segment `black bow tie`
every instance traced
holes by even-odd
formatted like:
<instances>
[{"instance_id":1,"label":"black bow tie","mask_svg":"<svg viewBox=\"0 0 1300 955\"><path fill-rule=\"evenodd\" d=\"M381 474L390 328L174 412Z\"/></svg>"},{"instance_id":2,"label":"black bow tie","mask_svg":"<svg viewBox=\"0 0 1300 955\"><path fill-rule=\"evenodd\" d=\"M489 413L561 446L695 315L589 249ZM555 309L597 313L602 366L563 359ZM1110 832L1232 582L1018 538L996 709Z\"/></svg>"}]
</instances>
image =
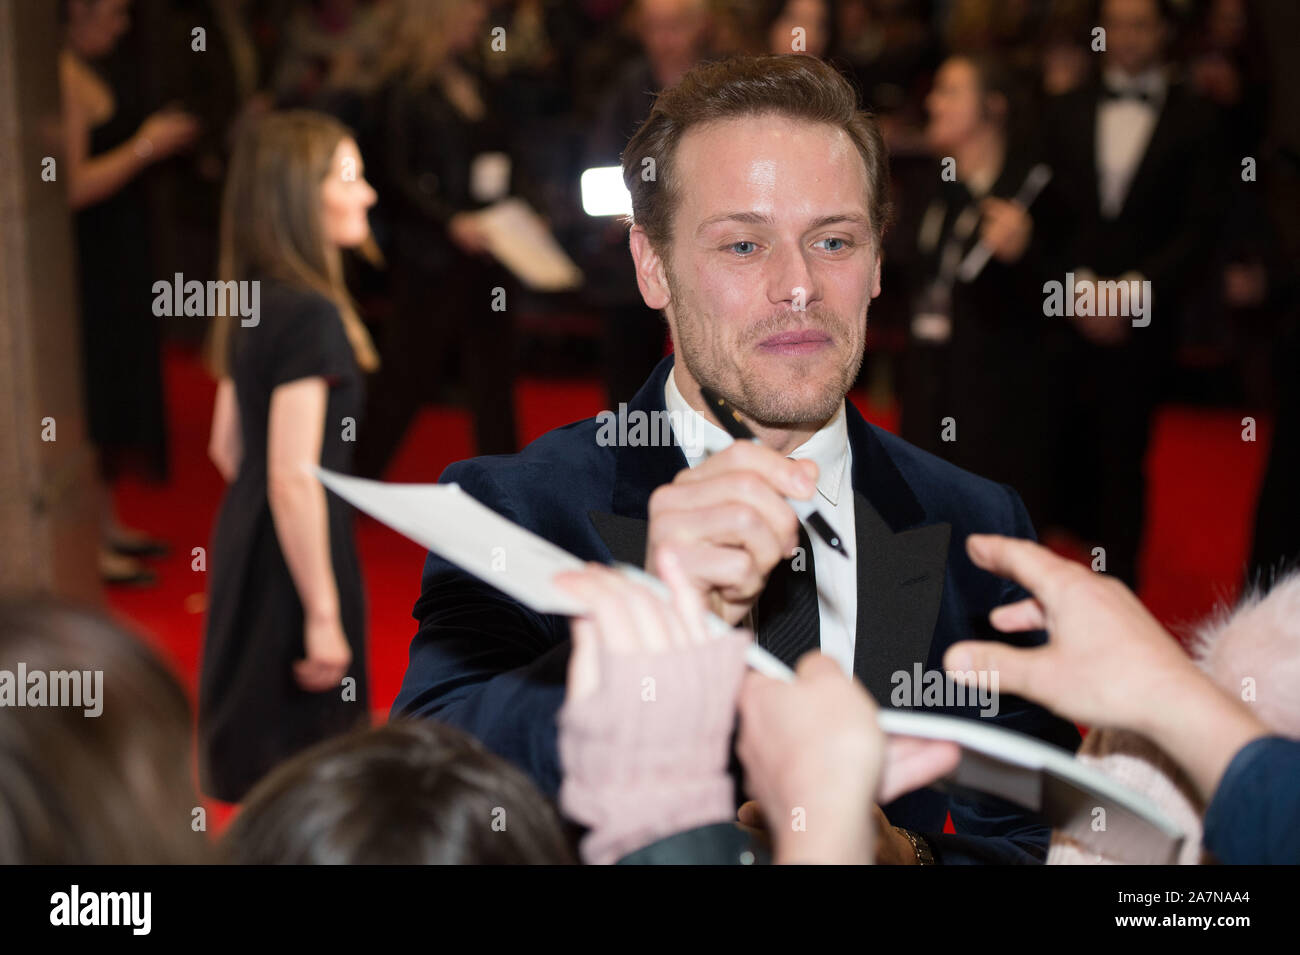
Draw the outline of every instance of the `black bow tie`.
<instances>
[{"instance_id":1,"label":"black bow tie","mask_svg":"<svg viewBox=\"0 0 1300 955\"><path fill-rule=\"evenodd\" d=\"M1102 89L1103 98L1114 100L1133 100L1142 102L1148 105L1154 105L1154 95L1144 89L1132 86L1123 88L1119 88L1104 84Z\"/></svg>"}]
</instances>

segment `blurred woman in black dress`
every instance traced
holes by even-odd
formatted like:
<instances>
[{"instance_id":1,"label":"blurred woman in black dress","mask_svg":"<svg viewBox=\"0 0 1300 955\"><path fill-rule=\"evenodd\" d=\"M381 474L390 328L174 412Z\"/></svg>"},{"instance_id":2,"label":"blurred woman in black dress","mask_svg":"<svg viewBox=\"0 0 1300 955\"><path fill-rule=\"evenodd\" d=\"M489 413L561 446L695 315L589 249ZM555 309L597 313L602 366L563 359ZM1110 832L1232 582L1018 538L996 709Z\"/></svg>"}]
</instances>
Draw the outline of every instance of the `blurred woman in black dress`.
<instances>
[{"instance_id":1,"label":"blurred woman in black dress","mask_svg":"<svg viewBox=\"0 0 1300 955\"><path fill-rule=\"evenodd\" d=\"M908 269L914 304L902 385L901 433L905 439L979 475L1009 484L1019 493L1036 524L1046 520L1044 436L1052 421L1044 403L1048 340L1032 237L1032 218L1015 199L1033 166L1027 150L1011 134L1012 87L997 64L982 57L952 56L940 66L925 105L930 118L925 135L939 163L933 170L931 195L920 202L911 246L915 256ZM981 240L993 254L976 278L964 274L960 265Z\"/></svg>"},{"instance_id":2,"label":"blurred woman in black dress","mask_svg":"<svg viewBox=\"0 0 1300 955\"><path fill-rule=\"evenodd\" d=\"M202 787L210 795L233 803L281 760L316 742L368 722L364 642L365 602L354 542L351 508L326 492L309 470L312 464L347 473L363 412L362 371L378 366L373 346L344 286L340 249L360 247L369 237L368 210L377 196L366 181L357 146L345 126L309 111L269 114L241 140L231 164L223 204L220 269L225 280L260 283L260 316L247 327L234 319L215 320L211 356L220 376L209 453L229 485L217 519L211 548L208 616L200 679L199 718Z\"/></svg>"},{"instance_id":3,"label":"blurred woman in black dress","mask_svg":"<svg viewBox=\"0 0 1300 955\"><path fill-rule=\"evenodd\" d=\"M158 480L167 474L167 456L158 319L152 312L152 268L147 206L139 178L147 168L189 146L199 132L194 118L179 110L167 109L149 115L143 122L119 101L118 91L91 64L109 55L129 26L130 0L67 0L59 7L65 32L59 67L65 142L61 173L67 184L68 203L76 213L83 378L88 433L98 452L102 478L110 481L132 458ZM101 487L100 513L102 528L99 563L101 577L107 583L149 583L154 575L134 558L161 555L166 545L117 522L108 492Z\"/></svg>"},{"instance_id":4,"label":"blurred woman in black dress","mask_svg":"<svg viewBox=\"0 0 1300 955\"><path fill-rule=\"evenodd\" d=\"M493 309L494 288L512 288L508 274L487 254L484 237L472 213L507 195L511 176L507 133L497 118L509 114L494 105L493 91L476 63L476 46L485 34L486 9L482 0L398 0L389 52L380 65L381 87L377 96L384 155L375 159L384 215L392 234L385 252L391 265L393 308L379 339L384 369L372 380L369 401L373 421L358 448L358 472L367 476L381 477L422 404L448 398L447 385L458 382L473 415L477 454L509 453L515 450L513 312Z\"/></svg>"}]
</instances>

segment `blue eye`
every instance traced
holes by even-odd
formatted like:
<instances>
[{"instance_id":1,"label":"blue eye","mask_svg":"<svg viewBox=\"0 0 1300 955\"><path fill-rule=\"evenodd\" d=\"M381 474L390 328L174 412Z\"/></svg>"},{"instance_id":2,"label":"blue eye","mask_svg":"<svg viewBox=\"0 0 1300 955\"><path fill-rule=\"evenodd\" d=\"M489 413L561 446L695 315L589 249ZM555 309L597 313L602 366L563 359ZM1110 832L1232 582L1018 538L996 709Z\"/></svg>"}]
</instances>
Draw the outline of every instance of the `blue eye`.
<instances>
[{"instance_id":1,"label":"blue eye","mask_svg":"<svg viewBox=\"0 0 1300 955\"><path fill-rule=\"evenodd\" d=\"M826 251L837 252L849 247L850 243L842 237L829 237L821 241L828 244ZM830 247L828 243L839 243L838 247Z\"/></svg>"},{"instance_id":2,"label":"blue eye","mask_svg":"<svg viewBox=\"0 0 1300 955\"><path fill-rule=\"evenodd\" d=\"M746 255L753 251L756 246L752 241L742 240L731 244L727 247L741 255ZM749 248L741 249L742 246Z\"/></svg>"}]
</instances>

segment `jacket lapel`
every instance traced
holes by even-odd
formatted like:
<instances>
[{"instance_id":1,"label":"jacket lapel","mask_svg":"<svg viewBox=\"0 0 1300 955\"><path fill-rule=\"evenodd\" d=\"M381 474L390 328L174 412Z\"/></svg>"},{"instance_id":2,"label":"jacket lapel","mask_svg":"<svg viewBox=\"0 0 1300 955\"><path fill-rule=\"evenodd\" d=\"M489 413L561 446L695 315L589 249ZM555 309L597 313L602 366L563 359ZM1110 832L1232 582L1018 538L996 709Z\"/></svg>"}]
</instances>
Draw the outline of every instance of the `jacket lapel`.
<instances>
[{"instance_id":1,"label":"jacket lapel","mask_svg":"<svg viewBox=\"0 0 1300 955\"><path fill-rule=\"evenodd\" d=\"M926 514L908 484L889 457L884 446L850 401L847 408L849 438L853 452L853 484L855 499L857 598L854 673L881 706L889 705L892 675L900 669L911 674L914 663L928 661L944 586L951 527L950 523L922 524Z\"/></svg>"},{"instance_id":2,"label":"jacket lapel","mask_svg":"<svg viewBox=\"0 0 1300 955\"><path fill-rule=\"evenodd\" d=\"M1181 90L1177 85L1170 83L1145 149L1132 178L1119 215L1119 219L1130 213L1130 206L1134 199L1143 195L1148 188L1148 182L1164 164L1160 161L1171 146L1174 136L1177 111L1180 105Z\"/></svg>"},{"instance_id":3,"label":"jacket lapel","mask_svg":"<svg viewBox=\"0 0 1300 955\"><path fill-rule=\"evenodd\" d=\"M610 512L590 511L589 517L598 534L615 559L641 567L644 563L649 497L657 487L671 482L677 473L689 466L671 427L660 427L661 415L665 415L664 388L674 360L671 355L662 360L625 409L629 433L635 421L634 415L644 416L647 443L619 443L615 449L615 473ZM666 433L671 441L669 445L651 443Z\"/></svg>"},{"instance_id":4,"label":"jacket lapel","mask_svg":"<svg viewBox=\"0 0 1300 955\"><path fill-rule=\"evenodd\" d=\"M1079 127L1077 131L1077 141L1079 145L1079 153L1087 174L1086 180L1090 189L1090 207L1093 217L1099 219L1101 214L1100 177L1097 155L1097 128L1102 97L1099 84L1088 99L1091 108L1079 111Z\"/></svg>"},{"instance_id":5,"label":"jacket lapel","mask_svg":"<svg viewBox=\"0 0 1300 955\"><path fill-rule=\"evenodd\" d=\"M924 666L929 655L943 589L951 524L943 523L910 529L894 534L865 497L855 491L855 508L858 580L854 672L880 706L889 705L893 673L902 670L910 675L915 662Z\"/></svg>"},{"instance_id":6,"label":"jacket lapel","mask_svg":"<svg viewBox=\"0 0 1300 955\"><path fill-rule=\"evenodd\" d=\"M589 517L597 532L616 561L627 563L643 568L647 536L648 522L645 518L634 518L605 512L589 511Z\"/></svg>"}]
</instances>

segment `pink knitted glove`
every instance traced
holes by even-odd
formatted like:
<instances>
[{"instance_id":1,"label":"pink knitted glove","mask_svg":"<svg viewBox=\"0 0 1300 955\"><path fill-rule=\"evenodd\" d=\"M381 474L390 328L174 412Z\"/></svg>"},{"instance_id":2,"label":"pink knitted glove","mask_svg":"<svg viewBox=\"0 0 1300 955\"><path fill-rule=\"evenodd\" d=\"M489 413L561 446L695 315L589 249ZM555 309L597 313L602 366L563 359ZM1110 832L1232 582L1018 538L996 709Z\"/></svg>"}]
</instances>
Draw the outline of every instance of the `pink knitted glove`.
<instances>
[{"instance_id":1,"label":"pink knitted glove","mask_svg":"<svg viewBox=\"0 0 1300 955\"><path fill-rule=\"evenodd\" d=\"M618 653L599 646L597 690L582 700L566 702L557 716L559 757L565 775L560 791L560 808L569 816L591 828L581 845L581 855L588 864L607 864L672 833L734 819L733 783L726 771L748 636L737 633L696 645L655 653Z\"/></svg>"}]
</instances>

